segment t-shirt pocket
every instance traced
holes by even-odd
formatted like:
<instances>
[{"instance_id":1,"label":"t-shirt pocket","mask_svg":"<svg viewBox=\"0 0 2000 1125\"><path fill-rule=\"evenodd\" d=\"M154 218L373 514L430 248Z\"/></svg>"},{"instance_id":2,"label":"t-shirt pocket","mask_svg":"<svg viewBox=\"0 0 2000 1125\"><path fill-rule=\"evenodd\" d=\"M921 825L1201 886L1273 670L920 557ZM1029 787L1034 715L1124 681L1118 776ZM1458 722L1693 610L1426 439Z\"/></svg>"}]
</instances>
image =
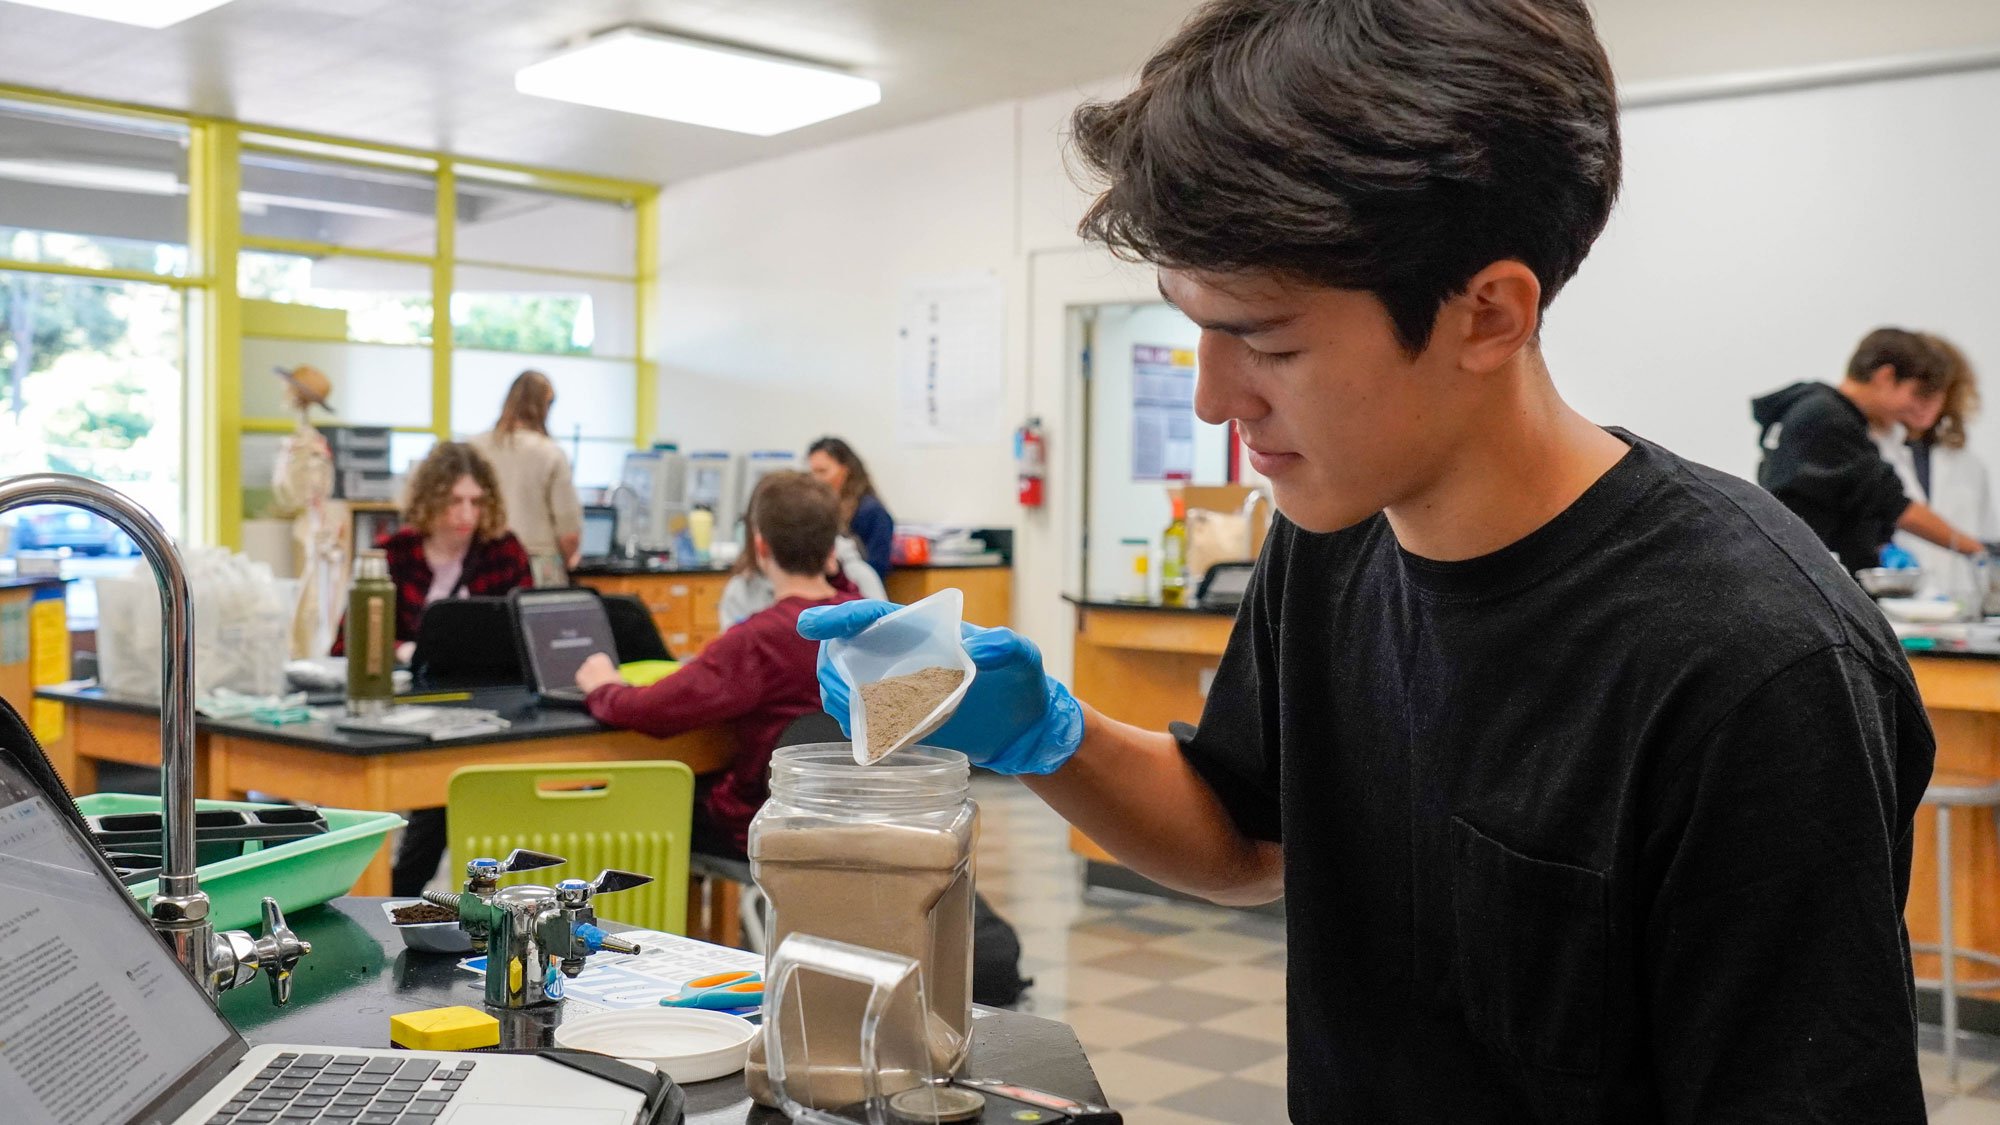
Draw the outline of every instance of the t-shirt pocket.
<instances>
[{"instance_id":1,"label":"t-shirt pocket","mask_svg":"<svg viewBox=\"0 0 2000 1125\"><path fill-rule=\"evenodd\" d=\"M1452 818L1454 856L1453 908L1456 937L1456 972L1469 1024L1476 1035L1514 1062L1568 1073L1592 1074L1599 1070L1606 1014L1608 901L1607 878L1597 871L1526 856L1489 837L1459 817Z\"/></svg>"}]
</instances>

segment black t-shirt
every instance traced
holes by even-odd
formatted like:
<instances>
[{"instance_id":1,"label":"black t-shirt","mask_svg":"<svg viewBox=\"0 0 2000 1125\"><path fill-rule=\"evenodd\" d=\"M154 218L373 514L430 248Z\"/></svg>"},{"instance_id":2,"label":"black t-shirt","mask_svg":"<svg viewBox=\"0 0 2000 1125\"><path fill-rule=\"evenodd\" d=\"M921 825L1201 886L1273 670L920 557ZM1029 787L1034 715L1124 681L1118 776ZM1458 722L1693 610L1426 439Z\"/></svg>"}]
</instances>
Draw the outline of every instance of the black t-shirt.
<instances>
[{"instance_id":1,"label":"black t-shirt","mask_svg":"<svg viewBox=\"0 0 2000 1125\"><path fill-rule=\"evenodd\" d=\"M1878 566L1880 549L1891 540L1896 523L1910 504L1896 471L1882 458L1860 409L1832 386L1805 381L1753 401L1753 417L1762 427L1763 456L1757 482L1800 517L1851 571Z\"/></svg>"},{"instance_id":2,"label":"black t-shirt","mask_svg":"<svg viewBox=\"0 0 2000 1125\"><path fill-rule=\"evenodd\" d=\"M1289 941L1290 1110L1297 1122L1923 1122L1910 968L1901 914L1909 878L1912 817L1931 771L1934 743L1906 661L1886 622L1803 525L1759 489L1619 432L1634 448L1566 511L1519 542L1476 560L1443 564L1404 553L1381 515L1341 532L1317 535L1277 521L1217 673L1199 730L1181 732L1183 751L1250 836L1283 842Z\"/></svg>"}]
</instances>

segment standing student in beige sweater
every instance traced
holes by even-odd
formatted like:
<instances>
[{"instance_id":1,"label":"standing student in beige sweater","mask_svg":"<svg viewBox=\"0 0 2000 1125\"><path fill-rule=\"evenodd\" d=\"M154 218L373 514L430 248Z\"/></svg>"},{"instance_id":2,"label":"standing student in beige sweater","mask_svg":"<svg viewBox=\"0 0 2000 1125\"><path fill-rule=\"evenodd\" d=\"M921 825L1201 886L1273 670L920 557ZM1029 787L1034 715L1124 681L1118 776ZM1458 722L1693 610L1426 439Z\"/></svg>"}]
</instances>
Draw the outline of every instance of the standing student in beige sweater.
<instances>
[{"instance_id":1,"label":"standing student in beige sweater","mask_svg":"<svg viewBox=\"0 0 2000 1125\"><path fill-rule=\"evenodd\" d=\"M546 374L529 369L518 376L510 388L494 428L470 441L493 465L513 533L530 554L536 587L567 586L569 568L576 564L581 541L581 509L567 456L548 434L547 419L556 395Z\"/></svg>"}]
</instances>

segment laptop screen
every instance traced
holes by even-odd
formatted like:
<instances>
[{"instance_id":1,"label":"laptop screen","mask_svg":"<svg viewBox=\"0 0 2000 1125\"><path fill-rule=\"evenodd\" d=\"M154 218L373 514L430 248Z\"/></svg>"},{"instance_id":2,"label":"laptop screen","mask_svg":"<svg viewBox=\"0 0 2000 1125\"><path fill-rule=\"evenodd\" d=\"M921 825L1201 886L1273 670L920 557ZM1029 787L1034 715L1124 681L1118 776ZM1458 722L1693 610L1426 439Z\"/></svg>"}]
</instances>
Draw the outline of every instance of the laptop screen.
<instances>
[{"instance_id":1,"label":"laptop screen","mask_svg":"<svg viewBox=\"0 0 2000 1125\"><path fill-rule=\"evenodd\" d=\"M594 559L609 558L614 552L617 520L616 509L609 507L586 507L583 512L580 552L581 558Z\"/></svg>"},{"instance_id":2,"label":"laptop screen","mask_svg":"<svg viewBox=\"0 0 2000 1125\"><path fill-rule=\"evenodd\" d=\"M60 1122L64 1125L115 1125L140 1118L170 1094L185 1093L188 1079L227 1049L241 1049L241 1041L170 955L126 890L95 862L90 847L57 807L0 755L0 957L14 967L12 995L0 1014L0 1105L7 1120Z\"/></svg>"},{"instance_id":3,"label":"laptop screen","mask_svg":"<svg viewBox=\"0 0 2000 1125\"><path fill-rule=\"evenodd\" d=\"M605 609L596 594L579 590L554 590L550 591L523 591L516 595L520 625L531 677L537 690L574 689L576 671L593 653L604 653L616 661L616 648Z\"/></svg>"}]
</instances>

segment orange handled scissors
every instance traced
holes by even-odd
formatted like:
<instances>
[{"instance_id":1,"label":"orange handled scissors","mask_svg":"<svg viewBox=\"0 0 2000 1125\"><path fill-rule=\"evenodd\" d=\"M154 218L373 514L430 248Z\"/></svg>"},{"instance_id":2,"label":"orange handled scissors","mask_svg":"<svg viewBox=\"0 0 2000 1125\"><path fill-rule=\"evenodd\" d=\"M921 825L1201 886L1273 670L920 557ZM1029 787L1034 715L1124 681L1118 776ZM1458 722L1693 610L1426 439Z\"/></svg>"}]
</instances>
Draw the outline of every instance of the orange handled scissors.
<instances>
[{"instance_id":1,"label":"orange handled scissors","mask_svg":"<svg viewBox=\"0 0 2000 1125\"><path fill-rule=\"evenodd\" d=\"M765 988L760 973L740 969L686 981L678 995L664 998L660 1002L661 1006L717 1010L761 1006Z\"/></svg>"}]
</instances>

